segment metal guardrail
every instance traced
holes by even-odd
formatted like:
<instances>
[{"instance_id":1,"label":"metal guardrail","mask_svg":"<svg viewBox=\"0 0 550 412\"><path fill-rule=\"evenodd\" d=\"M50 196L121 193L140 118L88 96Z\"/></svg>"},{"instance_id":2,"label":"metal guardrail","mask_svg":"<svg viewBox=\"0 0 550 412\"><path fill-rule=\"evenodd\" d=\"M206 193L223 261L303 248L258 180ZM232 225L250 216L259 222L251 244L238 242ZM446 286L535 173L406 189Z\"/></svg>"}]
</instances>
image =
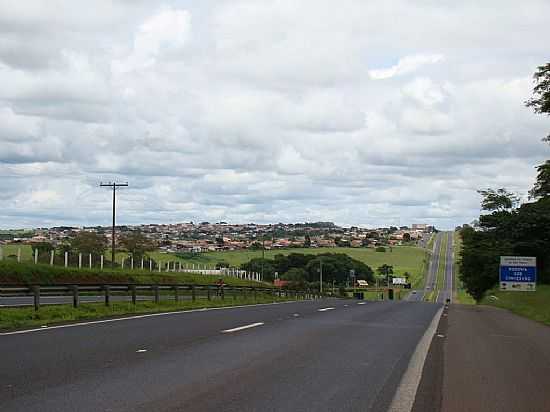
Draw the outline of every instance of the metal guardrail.
<instances>
[{"instance_id":1,"label":"metal guardrail","mask_svg":"<svg viewBox=\"0 0 550 412\"><path fill-rule=\"evenodd\" d=\"M226 293L234 297L241 295L244 299L252 295L255 301L259 294L275 297L284 297L299 300L320 298L320 294L316 292L286 289L278 289L246 286L179 284L135 284L103 283L101 284L88 284L24 285L0 285L0 297L23 297L34 296L34 309L39 310L42 296L72 296L73 307L78 307L81 303L80 298L82 293L94 292L103 294L105 306L110 306L112 293L118 293L131 298L132 302L135 306L139 291L152 294L154 303L159 304L162 296L172 295L175 302L179 301L185 292L190 295L192 302L202 297L208 300L215 298L225 299Z\"/></svg>"}]
</instances>

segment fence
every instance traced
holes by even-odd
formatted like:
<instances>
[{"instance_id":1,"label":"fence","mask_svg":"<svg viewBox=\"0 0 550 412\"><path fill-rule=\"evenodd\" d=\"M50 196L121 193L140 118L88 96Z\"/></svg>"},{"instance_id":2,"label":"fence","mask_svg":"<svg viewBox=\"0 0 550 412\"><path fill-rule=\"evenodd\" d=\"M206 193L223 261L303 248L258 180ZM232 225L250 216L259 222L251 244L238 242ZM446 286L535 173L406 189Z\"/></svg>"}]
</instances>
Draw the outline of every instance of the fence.
<instances>
[{"instance_id":1,"label":"fence","mask_svg":"<svg viewBox=\"0 0 550 412\"><path fill-rule=\"evenodd\" d=\"M187 263L179 261L157 262L151 259L142 258L136 261L131 255L122 259L119 268L123 270L145 270L151 272L180 272L206 275L227 276L235 277L241 279L260 281L262 280L261 274L257 272L251 272L230 267L217 269L204 264L192 263ZM62 255L56 254L54 250L40 253L38 249L34 249L32 253L31 260L34 264L42 263L52 266L56 265L66 267L64 268L72 267L104 270L105 266L111 263L105 261L104 255L98 255L64 252ZM6 256L1 245L0 247L0 261L11 257L18 262L22 262L22 249L19 247L14 255Z\"/></svg>"},{"instance_id":2,"label":"fence","mask_svg":"<svg viewBox=\"0 0 550 412\"><path fill-rule=\"evenodd\" d=\"M71 296L73 307L77 307L82 303L80 299L82 294L99 293L103 295L102 299L106 306L110 306L112 296L121 296L125 297L124 301L129 300L135 305L139 295L141 301L144 297L159 304L162 299L178 302L186 297L194 302L199 299L207 299L208 301L216 299L224 300L226 297L236 299L238 295L242 298L251 298L255 300L259 297L286 298L297 300L316 299L320 297L317 292L285 289L262 288L242 286L232 286L176 284L164 285L152 284L60 284L58 285L0 285L0 297L27 297L32 296L35 310L39 310L41 303L41 297L48 296Z\"/></svg>"}]
</instances>

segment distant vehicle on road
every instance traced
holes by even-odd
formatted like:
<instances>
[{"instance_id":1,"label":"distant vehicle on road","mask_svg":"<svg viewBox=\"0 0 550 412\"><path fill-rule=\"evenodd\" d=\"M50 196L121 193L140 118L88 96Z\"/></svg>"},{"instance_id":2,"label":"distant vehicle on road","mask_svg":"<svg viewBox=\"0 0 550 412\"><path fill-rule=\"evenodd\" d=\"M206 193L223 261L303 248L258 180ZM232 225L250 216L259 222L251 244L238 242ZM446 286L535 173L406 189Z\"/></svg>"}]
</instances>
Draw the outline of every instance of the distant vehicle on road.
<instances>
[{"instance_id":1,"label":"distant vehicle on road","mask_svg":"<svg viewBox=\"0 0 550 412\"><path fill-rule=\"evenodd\" d=\"M414 290L410 293L415 294L418 292L415 290Z\"/></svg>"}]
</instances>

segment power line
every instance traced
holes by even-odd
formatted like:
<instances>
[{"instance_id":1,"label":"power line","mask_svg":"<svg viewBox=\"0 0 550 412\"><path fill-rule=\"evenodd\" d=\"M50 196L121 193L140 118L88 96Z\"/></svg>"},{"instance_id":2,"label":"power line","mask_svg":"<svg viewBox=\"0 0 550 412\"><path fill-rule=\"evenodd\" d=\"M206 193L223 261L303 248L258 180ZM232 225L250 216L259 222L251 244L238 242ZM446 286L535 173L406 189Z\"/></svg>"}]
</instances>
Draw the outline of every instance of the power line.
<instances>
[{"instance_id":1,"label":"power line","mask_svg":"<svg viewBox=\"0 0 550 412\"><path fill-rule=\"evenodd\" d=\"M124 187L128 187L128 183L123 183L109 182L107 183L100 183L100 187L108 187L112 188L113 192L112 213L112 240L111 263L113 269L115 265L115 218L116 192L117 188Z\"/></svg>"}]
</instances>

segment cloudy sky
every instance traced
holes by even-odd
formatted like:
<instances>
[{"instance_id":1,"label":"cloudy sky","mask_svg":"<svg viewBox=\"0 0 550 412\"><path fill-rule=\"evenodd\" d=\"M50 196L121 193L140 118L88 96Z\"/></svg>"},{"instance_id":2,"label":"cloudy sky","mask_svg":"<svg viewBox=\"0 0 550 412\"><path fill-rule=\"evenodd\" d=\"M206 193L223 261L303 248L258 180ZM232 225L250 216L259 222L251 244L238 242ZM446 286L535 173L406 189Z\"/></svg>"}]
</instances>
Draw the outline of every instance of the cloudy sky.
<instances>
[{"instance_id":1,"label":"cloudy sky","mask_svg":"<svg viewBox=\"0 0 550 412\"><path fill-rule=\"evenodd\" d=\"M535 166L549 157L549 147L540 141L550 131L549 118L534 114L522 104L530 97L535 67L549 61L548 38L549 0L420 1L287 0L87 1L0 1L0 228L110 224L110 192L97 186L104 180L128 181L130 188L119 191L118 220L124 224L193 221L266 222L333 221L339 224L373 226L427 222L446 229L479 216L478 188L505 187L523 194L534 184Z\"/></svg>"}]
</instances>

